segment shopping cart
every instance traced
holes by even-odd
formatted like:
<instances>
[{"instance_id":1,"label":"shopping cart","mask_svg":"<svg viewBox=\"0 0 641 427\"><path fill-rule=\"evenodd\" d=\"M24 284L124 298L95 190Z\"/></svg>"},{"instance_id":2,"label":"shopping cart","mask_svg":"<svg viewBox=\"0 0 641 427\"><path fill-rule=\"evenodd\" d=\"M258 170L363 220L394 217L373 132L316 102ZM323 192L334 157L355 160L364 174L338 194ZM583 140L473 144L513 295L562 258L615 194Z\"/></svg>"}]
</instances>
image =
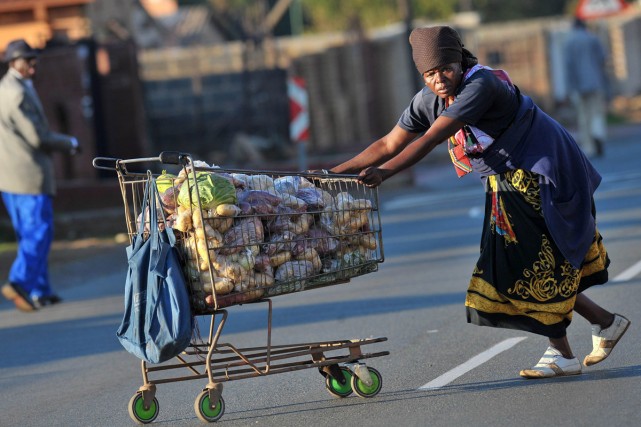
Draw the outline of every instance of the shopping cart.
<instances>
[{"instance_id":1,"label":"shopping cart","mask_svg":"<svg viewBox=\"0 0 641 427\"><path fill-rule=\"evenodd\" d=\"M374 397L382 387L382 377L378 370L366 365L362 360L388 355L388 351L363 353L362 346L387 341L385 337L276 345L272 345L272 297L349 282L351 278L377 271L379 265L384 259L377 191L360 184L355 176L320 173L300 173L227 169L209 166L184 153L164 152L157 157L128 159L98 157L93 160L94 168L116 171L122 194L129 240L137 233L141 218L145 185L153 178L162 194L159 202L164 214L159 216L160 226L171 227L175 233L184 273L190 292L192 315L211 316L209 332L206 340L196 334L187 350L167 363L154 365L141 361L143 384L132 397L128 406L129 416L138 423L151 423L160 411L155 389L158 384L199 379L209 381L195 400L194 407L197 417L206 422L215 422L221 418L226 407L221 393L225 382L317 367L325 379L325 386L332 396L347 397L353 392L360 397ZM228 317L227 307L245 304L265 304L267 308L266 346L241 348L219 341ZM169 173L164 169L174 167L176 173Z\"/></svg>"}]
</instances>

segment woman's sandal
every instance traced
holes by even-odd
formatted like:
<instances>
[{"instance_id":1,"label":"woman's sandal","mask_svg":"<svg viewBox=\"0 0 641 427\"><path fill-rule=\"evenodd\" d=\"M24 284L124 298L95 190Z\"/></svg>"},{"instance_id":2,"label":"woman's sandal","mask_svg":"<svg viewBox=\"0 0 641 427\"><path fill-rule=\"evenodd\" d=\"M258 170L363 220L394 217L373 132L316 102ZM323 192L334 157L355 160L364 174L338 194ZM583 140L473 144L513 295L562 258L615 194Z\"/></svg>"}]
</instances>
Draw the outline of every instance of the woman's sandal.
<instances>
[{"instance_id":1,"label":"woman's sandal","mask_svg":"<svg viewBox=\"0 0 641 427\"><path fill-rule=\"evenodd\" d=\"M592 333L593 349L591 353L585 357L583 362L585 366L590 366L598 363L607 358L615 346L627 330L629 327L631 322L626 318L616 313L613 322L608 328L603 329L598 325L592 325Z\"/></svg>"},{"instance_id":2,"label":"woman's sandal","mask_svg":"<svg viewBox=\"0 0 641 427\"><path fill-rule=\"evenodd\" d=\"M582 370L581 364L577 358L567 359L556 349L550 346L547 349L543 356L533 368L520 371L520 376L528 379L547 378L562 376L576 375L581 374Z\"/></svg>"}]
</instances>

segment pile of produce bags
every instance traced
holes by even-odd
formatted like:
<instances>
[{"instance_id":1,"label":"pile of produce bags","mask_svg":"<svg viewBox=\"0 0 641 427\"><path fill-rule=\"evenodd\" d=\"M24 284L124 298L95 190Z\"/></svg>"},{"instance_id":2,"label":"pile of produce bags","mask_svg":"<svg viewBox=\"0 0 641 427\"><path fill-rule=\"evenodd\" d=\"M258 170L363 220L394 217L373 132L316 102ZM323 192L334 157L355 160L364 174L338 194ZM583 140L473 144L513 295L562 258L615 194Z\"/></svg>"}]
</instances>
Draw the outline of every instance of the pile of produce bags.
<instances>
[{"instance_id":1,"label":"pile of produce bags","mask_svg":"<svg viewBox=\"0 0 641 427\"><path fill-rule=\"evenodd\" d=\"M180 231L185 273L190 281L195 304L226 306L255 300L262 297L303 290L309 285L345 279L358 274L358 267L376 260L377 234L380 230L371 230L372 202L365 198L357 199L342 187L340 191L324 184L322 179L311 181L301 176L283 176L275 178L259 174L231 174L218 171L197 160L195 177L189 166L176 176L164 173L156 179L168 227Z\"/></svg>"}]
</instances>

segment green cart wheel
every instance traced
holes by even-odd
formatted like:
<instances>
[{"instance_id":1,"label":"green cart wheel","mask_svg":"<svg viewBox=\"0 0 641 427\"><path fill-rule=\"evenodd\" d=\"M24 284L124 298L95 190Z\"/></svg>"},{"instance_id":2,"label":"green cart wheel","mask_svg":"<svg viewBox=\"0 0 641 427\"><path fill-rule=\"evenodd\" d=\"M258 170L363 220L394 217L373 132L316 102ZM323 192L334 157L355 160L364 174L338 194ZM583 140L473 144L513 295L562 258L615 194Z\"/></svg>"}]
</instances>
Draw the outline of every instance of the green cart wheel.
<instances>
[{"instance_id":1,"label":"green cart wheel","mask_svg":"<svg viewBox=\"0 0 641 427\"><path fill-rule=\"evenodd\" d=\"M148 408L145 408L142 393L138 392L133 395L129 402L128 411L131 419L139 424L145 424L153 422L159 414L159 407L157 399L154 397L152 402Z\"/></svg>"},{"instance_id":2,"label":"green cart wheel","mask_svg":"<svg viewBox=\"0 0 641 427\"><path fill-rule=\"evenodd\" d=\"M343 375L344 379L344 383L343 384L338 380L329 375L326 376L326 387L329 393L334 396L341 398L349 396L352 392L352 388L350 382L353 379L351 371L345 367L340 367L340 370Z\"/></svg>"},{"instance_id":3,"label":"green cart wheel","mask_svg":"<svg viewBox=\"0 0 641 427\"><path fill-rule=\"evenodd\" d=\"M216 422L223 416L225 409L225 404L221 395L215 406L212 406L210 400L209 391L205 390L198 395L194 403L194 407L197 417L204 422Z\"/></svg>"},{"instance_id":4,"label":"green cart wheel","mask_svg":"<svg viewBox=\"0 0 641 427\"><path fill-rule=\"evenodd\" d=\"M368 387L357 375L353 375L351 379L351 387L356 394L361 397L367 398L376 396L380 391L382 387L382 377L379 371L368 366L368 370L371 376L372 380L372 384Z\"/></svg>"}]
</instances>

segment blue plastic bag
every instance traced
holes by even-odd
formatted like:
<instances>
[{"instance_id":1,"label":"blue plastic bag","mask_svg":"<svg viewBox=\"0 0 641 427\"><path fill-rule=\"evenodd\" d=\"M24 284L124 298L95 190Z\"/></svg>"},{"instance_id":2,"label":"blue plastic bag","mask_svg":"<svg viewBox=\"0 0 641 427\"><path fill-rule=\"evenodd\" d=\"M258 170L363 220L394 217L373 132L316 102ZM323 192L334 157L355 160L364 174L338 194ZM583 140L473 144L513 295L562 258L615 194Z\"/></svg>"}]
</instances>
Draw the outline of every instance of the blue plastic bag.
<instances>
[{"instance_id":1,"label":"blue plastic bag","mask_svg":"<svg viewBox=\"0 0 641 427\"><path fill-rule=\"evenodd\" d=\"M149 363L160 363L176 356L189 346L194 326L194 319L191 310L189 293L179 260L179 256L175 247L175 237L171 228L166 227L161 232L158 227L157 202L159 198L155 180L150 177L146 183L140 223L137 232L127 250L127 255L129 266L125 287L125 312L120 326L117 331L118 340L128 352Z\"/></svg>"}]
</instances>

